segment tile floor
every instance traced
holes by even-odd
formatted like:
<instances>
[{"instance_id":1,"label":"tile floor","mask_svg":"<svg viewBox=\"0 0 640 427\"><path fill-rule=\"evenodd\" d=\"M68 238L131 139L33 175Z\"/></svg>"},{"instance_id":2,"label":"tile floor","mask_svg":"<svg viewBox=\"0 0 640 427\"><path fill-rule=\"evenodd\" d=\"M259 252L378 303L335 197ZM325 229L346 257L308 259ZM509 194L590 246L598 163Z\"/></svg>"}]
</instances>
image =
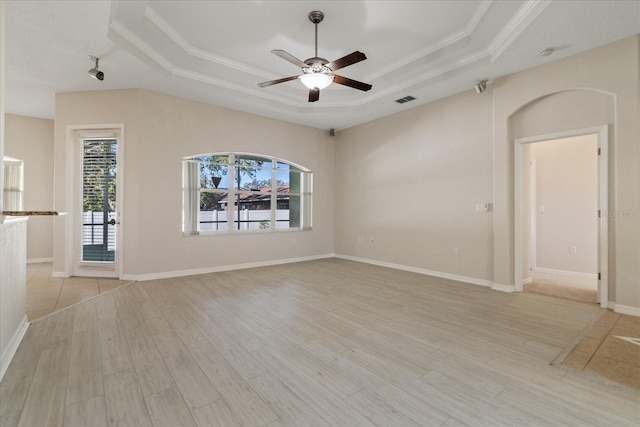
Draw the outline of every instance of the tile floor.
<instances>
[{"instance_id":1,"label":"tile floor","mask_svg":"<svg viewBox=\"0 0 640 427\"><path fill-rule=\"evenodd\" d=\"M27 288L26 303L27 319L31 321L105 292L122 286L131 282L112 279L102 279L77 277L67 278L52 278L52 263L32 263L27 265Z\"/></svg>"},{"instance_id":2,"label":"tile floor","mask_svg":"<svg viewBox=\"0 0 640 427\"><path fill-rule=\"evenodd\" d=\"M606 311L563 361L562 365L582 371L587 374L608 379L640 390L640 318ZM635 343L621 337L635 339Z\"/></svg>"},{"instance_id":3,"label":"tile floor","mask_svg":"<svg viewBox=\"0 0 640 427\"><path fill-rule=\"evenodd\" d=\"M597 280L593 279L548 273L538 272L531 272L532 281L524 286L524 291L570 299L583 302L596 304L598 300L597 284Z\"/></svg>"}]
</instances>

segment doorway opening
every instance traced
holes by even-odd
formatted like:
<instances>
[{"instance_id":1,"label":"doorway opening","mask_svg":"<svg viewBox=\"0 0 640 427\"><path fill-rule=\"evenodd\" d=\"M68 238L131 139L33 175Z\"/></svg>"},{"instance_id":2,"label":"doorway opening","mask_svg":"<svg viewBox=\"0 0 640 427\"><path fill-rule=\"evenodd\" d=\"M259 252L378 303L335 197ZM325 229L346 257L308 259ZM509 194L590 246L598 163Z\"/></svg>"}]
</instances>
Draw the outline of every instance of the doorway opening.
<instances>
[{"instance_id":1,"label":"doorway opening","mask_svg":"<svg viewBox=\"0 0 640 427\"><path fill-rule=\"evenodd\" d=\"M123 145L122 136L123 130L121 126L112 128L70 128L69 152L72 157L70 161L73 166L69 179L71 224L67 248L68 276L118 278L121 274L122 245L120 228L122 204L122 189Z\"/></svg>"},{"instance_id":2,"label":"doorway opening","mask_svg":"<svg viewBox=\"0 0 640 427\"><path fill-rule=\"evenodd\" d=\"M607 126L516 140L515 152L516 204L516 290L539 293L608 306L607 288L606 171Z\"/></svg>"}]
</instances>

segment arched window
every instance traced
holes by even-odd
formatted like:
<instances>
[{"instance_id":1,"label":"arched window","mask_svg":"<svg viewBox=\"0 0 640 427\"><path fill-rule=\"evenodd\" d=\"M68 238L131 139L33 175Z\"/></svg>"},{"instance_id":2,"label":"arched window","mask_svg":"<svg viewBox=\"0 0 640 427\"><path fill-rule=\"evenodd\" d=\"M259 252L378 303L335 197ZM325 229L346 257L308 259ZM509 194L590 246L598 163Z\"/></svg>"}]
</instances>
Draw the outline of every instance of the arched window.
<instances>
[{"instance_id":1,"label":"arched window","mask_svg":"<svg viewBox=\"0 0 640 427\"><path fill-rule=\"evenodd\" d=\"M247 153L212 153L201 155L191 156L183 158L183 234L188 235L240 232L264 232L282 230L302 230L311 228L312 174L309 170L284 160Z\"/></svg>"}]
</instances>

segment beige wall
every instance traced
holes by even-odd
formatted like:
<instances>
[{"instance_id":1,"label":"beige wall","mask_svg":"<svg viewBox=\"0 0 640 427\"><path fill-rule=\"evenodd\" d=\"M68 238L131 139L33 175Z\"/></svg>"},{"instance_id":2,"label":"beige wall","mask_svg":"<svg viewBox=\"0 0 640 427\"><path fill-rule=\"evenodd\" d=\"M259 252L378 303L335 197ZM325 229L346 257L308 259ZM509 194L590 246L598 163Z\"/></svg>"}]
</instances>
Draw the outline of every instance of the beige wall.
<instances>
[{"instance_id":1,"label":"beige wall","mask_svg":"<svg viewBox=\"0 0 640 427\"><path fill-rule=\"evenodd\" d=\"M337 133L336 160L337 173L335 251L339 254L483 280L492 280L492 214L475 212L476 204L492 201L492 127L491 86L487 91L479 96L473 90ZM459 255L454 255L453 248L458 248Z\"/></svg>"},{"instance_id":2,"label":"beige wall","mask_svg":"<svg viewBox=\"0 0 640 427\"><path fill-rule=\"evenodd\" d=\"M24 210L53 210L53 147L54 121L50 120L6 114L5 119L5 155L24 160ZM44 217L31 216L27 224L27 260L51 260L53 256L53 218L49 216Z\"/></svg>"},{"instance_id":3,"label":"beige wall","mask_svg":"<svg viewBox=\"0 0 640 427\"><path fill-rule=\"evenodd\" d=\"M612 215L609 225L610 299L621 309L640 308L640 252L639 189L639 36L633 37L496 80L483 95L469 91L340 132L332 140L325 132L140 90L58 94L56 101L55 158L56 208L65 207L66 125L125 123L125 203L123 225L125 232L125 274L140 275L332 253L447 274L506 288L514 287L514 139L610 124L609 204L611 213L626 212L630 215ZM310 168L315 172L314 231L307 233L186 238L180 234L180 157L211 151L248 151L277 156ZM55 270L65 269L64 224L56 229ZM151 208L162 211L162 218L148 222L141 212ZM492 213L476 213L474 205L492 201ZM192 253L183 252L188 238Z\"/></svg>"},{"instance_id":4,"label":"beige wall","mask_svg":"<svg viewBox=\"0 0 640 427\"><path fill-rule=\"evenodd\" d=\"M124 261L123 272L125 276L140 276L234 265L331 254L333 250L333 228L334 144L327 132L142 90L122 90L57 94L56 100L55 143L55 206L57 210L67 209L65 174L67 158L67 125L124 123L124 172L124 203L122 215ZM225 151L250 152L278 157L309 168L314 174L313 231L185 237L181 233L182 210L182 158L189 155ZM71 226L72 216L56 224L54 252L54 271L60 273L68 269L69 260L65 253L66 228ZM187 243L191 252L184 251Z\"/></svg>"},{"instance_id":5,"label":"beige wall","mask_svg":"<svg viewBox=\"0 0 640 427\"><path fill-rule=\"evenodd\" d=\"M495 203L494 226L494 282L514 284L513 211L513 139L600 125L610 124L609 212L627 212L631 214L611 218L609 225L609 297L623 310L640 307L640 222L636 213L640 212L640 200L638 188L640 158L639 145L638 35L599 48L499 79L494 84L494 186Z\"/></svg>"},{"instance_id":6,"label":"beige wall","mask_svg":"<svg viewBox=\"0 0 640 427\"><path fill-rule=\"evenodd\" d=\"M532 208L536 216L536 268L550 269L576 273L597 274L598 270L598 181L597 134L576 137L531 144L530 159L535 162L536 178L536 205ZM569 250L572 245L576 250L574 254Z\"/></svg>"},{"instance_id":7,"label":"beige wall","mask_svg":"<svg viewBox=\"0 0 640 427\"><path fill-rule=\"evenodd\" d=\"M610 299L622 310L640 309L640 222L636 214L640 211L638 183L640 163L639 140L638 35L611 44L496 80L484 94L476 95L472 90L388 117L340 132L336 149L336 214L335 251L339 254L489 281L499 288L514 288L514 139L610 124L609 211L632 213L624 217L611 218L609 226ZM474 204L486 201L494 202L492 214L474 213ZM452 256L454 246L460 249L460 256Z\"/></svg>"}]
</instances>

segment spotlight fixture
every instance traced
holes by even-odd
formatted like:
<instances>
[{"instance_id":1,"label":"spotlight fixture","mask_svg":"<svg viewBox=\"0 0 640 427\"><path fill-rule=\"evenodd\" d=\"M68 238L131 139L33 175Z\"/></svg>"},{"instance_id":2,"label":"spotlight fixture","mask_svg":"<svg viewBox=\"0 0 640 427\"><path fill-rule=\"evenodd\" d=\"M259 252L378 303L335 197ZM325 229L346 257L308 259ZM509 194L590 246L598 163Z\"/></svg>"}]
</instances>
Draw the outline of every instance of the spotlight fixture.
<instances>
[{"instance_id":1,"label":"spotlight fixture","mask_svg":"<svg viewBox=\"0 0 640 427\"><path fill-rule=\"evenodd\" d=\"M104 73L98 69L99 58L91 55L89 55L89 59L94 62L94 67L89 70L88 73L91 77L96 79L100 81L104 80Z\"/></svg>"},{"instance_id":2,"label":"spotlight fixture","mask_svg":"<svg viewBox=\"0 0 640 427\"><path fill-rule=\"evenodd\" d=\"M486 89L487 80L481 80L474 86L476 93L480 94L484 92Z\"/></svg>"}]
</instances>

